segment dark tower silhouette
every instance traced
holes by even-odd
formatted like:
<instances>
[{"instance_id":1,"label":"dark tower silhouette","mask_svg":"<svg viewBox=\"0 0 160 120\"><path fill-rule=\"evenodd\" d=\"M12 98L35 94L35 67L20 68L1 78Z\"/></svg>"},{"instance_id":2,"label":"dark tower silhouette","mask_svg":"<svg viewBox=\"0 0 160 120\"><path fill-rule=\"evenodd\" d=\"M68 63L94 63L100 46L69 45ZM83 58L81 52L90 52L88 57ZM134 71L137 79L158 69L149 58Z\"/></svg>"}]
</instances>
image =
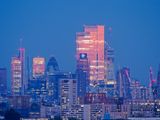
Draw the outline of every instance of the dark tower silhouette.
<instances>
[{"instance_id":1,"label":"dark tower silhouette","mask_svg":"<svg viewBox=\"0 0 160 120\"><path fill-rule=\"evenodd\" d=\"M79 59L77 61L77 71L76 69L77 77L78 82L77 80L77 85L78 89L77 87L78 96L80 97L84 97L87 91L87 87L89 86L89 69L88 58L86 53L82 53L79 55Z\"/></svg>"},{"instance_id":2,"label":"dark tower silhouette","mask_svg":"<svg viewBox=\"0 0 160 120\"><path fill-rule=\"evenodd\" d=\"M46 70L48 75L52 75L56 72L59 72L59 67L57 62L55 58L56 57L51 56L53 57L50 57L50 58L47 65L47 70Z\"/></svg>"},{"instance_id":3,"label":"dark tower silhouette","mask_svg":"<svg viewBox=\"0 0 160 120\"><path fill-rule=\"evenodd\" d=\"M130 84L131 82L130 73L129 69L125 67L126 68L120 69L117 73L117 86L118 96L121 97L125 98L126 99L131 99L131 95Z\"/></svg>"},{"instance_id":4,"label":"dark tower silhouette","mask_svg":"<svg viewBox=\"0 0 160 120\"><path fill-rule=\"evenodd\" d=\"M153 74L153 70L151 66L150 68L150 72L149 70L150 74L150 98L155 100L156 98L157 100L157 93L158 95L157 90L157 85L156 80Z\"/></svg>"},{"instance_id":5,"label":"dark tower silhouette","mask_svg":"<svg viewBox=\"0 0 160 120\"><path fill-rule=\"evenodd\" d=\"M57 61L55 58L55 57L52 56L52 58L51 56L48 62L46 70L47 76L47 84L48 96L48 100L55 103L58 103L58 99L59 95L58 97L59 91L58 93L59 89L59 83L58 78L57 78L60 71L59 68Z\"/></svg>"},{"instance_id":6,"label":"dark tower silhouette","mask_svg":"<svg viewBox=\"0 0 160 120\"><path fill-rule=\"evenodd\" d=\"M160 64L159 66L157 78L157 90L158 92L157 91L158 94L157 96L159 100L160 98Z\"/></svg>"}]
</instances>

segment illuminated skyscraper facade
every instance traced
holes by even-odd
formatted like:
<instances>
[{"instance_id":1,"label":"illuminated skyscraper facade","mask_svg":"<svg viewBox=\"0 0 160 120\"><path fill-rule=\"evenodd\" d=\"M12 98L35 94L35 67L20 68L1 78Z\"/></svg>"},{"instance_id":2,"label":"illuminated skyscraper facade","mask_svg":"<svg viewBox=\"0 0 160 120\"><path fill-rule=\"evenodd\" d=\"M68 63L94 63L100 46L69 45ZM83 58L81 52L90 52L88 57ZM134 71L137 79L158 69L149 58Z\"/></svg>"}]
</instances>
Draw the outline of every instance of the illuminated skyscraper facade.
<instances>
[{"instance_id":1,"label":"illuminated skyscraper facade","mask_svg":"<svg viewBox=\"0 0 160 120\"><path fill-rule=\"evenodd\" d=\"M33 78L41 77L44 76L45 72L45 58L41 57L37 57L33 58Z\"/></svg>"},{"instance_id":2,"label":"illuminated skyscraper facade","mask_svg":"<svg viewBox=\"0 0 160 120\"><path fill-rule=\"evenodd\" d=\"M25 78L25 48L21 48L23 47L19 48L19 55L14 57L12 57L11 64L11 74L12 72L11 79L12 79L11 84L11 90L13 95L23 95L25 91L25 86L27 86Z\"/></svg>"},{"instance_id":3,"label":"illuminated skyscraper facade","mask_svg":"<svg viewBox=\"0 0 160 120\"><path fill-rule=\"evenodd\" d=\"M104 80L106 75L105 74L105 68L104 51L104 26L100 25L96 25L98 26L84 26L84 32L78 32L76 35L76 42L77 46L76 49L76 53L77 61L79 61L79 58L80 54L87 54L89 66L89 79L91 84L94 84L99 82L97 81Z\"/></svg>"},{"instance_id":4,"label":"illuminated skyscraper facade","mask_svg":"<svg viewBox=\"0 0 160 120\"><path fill-rule=\"evenodd\" d=\"M19 50L19 56L18 57L21 62L21 73L22 87L22 92L21 90L22 94L24 94L25 90L27 87L27 82L25 78L26 77L25 74L25 48L20 47Z\"/></svg>"},{"instance_id":5,"label":"illuminated skyscraper facade","mask_svg":"<svg viewBox=\"0 0 160 120\"><path fill-rule=\"evenodd\" d=\"M11 80L12 87L11 85L12 89L11 88L12 91L12 95L21 95L22 93L22 67L21 69L22 64L21 60L17 57L12 57L11 66L12 78L12 82Z\"/></svg>"}]
</instances>

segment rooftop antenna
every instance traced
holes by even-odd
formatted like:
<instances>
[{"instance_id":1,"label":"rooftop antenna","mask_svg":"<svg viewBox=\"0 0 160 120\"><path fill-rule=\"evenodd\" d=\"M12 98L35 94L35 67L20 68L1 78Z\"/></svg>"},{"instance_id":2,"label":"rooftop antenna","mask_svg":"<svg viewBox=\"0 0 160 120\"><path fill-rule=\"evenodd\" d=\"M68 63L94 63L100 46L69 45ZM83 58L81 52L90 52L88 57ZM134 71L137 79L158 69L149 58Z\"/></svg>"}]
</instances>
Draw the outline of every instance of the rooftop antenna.
<instances>
[{"instance_id":1,"label":"rooftop antenna","mask_svg":"<svg viewBox=\"0 0 160 120\"><path fill-rule=\"evenodd\" d=\"M22 44L23 40L24 39L20 38L20 48L22 48Z\"/></svg>"},{"instance_id":2,"label":"rooftop antenna","mask_svg":"<svg viewBox=\"0 0 160 120\"><path fill-rule=\"evenodd\" d=\"M107 47L110 48L111 48L110 44L109 44L111 40L112 42L112 27L110 27L109 26L108 31L107 43Z\"/></svg>"},{"instance_id":3,"label":"rooftop antenna","mask_svg":"<svg viewBox=\"0 0 160 120\"><path fill-rule=\"evenodd\" d=\"M111 42L112 38L112 28L111 26L107 29L109 29L108 33L109 31L109 39Z\"/></svg>"}]
</instances>

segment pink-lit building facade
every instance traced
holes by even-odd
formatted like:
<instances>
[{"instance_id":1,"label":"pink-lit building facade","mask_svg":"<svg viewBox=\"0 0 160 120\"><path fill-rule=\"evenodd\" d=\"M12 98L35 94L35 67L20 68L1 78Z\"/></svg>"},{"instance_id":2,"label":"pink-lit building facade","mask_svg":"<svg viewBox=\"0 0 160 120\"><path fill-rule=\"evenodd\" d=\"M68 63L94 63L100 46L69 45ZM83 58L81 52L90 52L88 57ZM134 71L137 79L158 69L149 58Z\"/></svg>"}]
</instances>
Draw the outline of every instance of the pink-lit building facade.
<instances>
[{"instance_id":1,"label":"pink-lit building facade","mask_svg":"<svg viewBox=\"0 0 160 120\"><path fill-rule=\"evenodd\" d=\"M22 86L22 73L21 75L22 71L21 67L22 63L18 57L12 57L11 66L12 71L11 69L12 75L12 94L15 95L20 95L21 94Z\"/></svg>"},{"instance_id":2,"label":"pink-lit building facade","mask_svg":"<svg viewBox=\"0 0 160 120\"><path fill-rule=\"evenodd\" d=\"M89 66L89 76L90 84L96 84L101 80L105 80L106 76L106 69L104 53L104 46L105 42L104 37L104 26L103 25L99 25L95 26L84 26L84 32L78 32L76 35L76 54L77 62L79 59L80 54L87 54ZM79 64L78 62L77 63L78 64Z\"/></svg>"},{"instance_id":3,"label":"pink-lit building facade","mask_svg":"<svg viewBox=\"0 0 160 120\"><path fill-rule=\"evenodd\" d=\"M33 70L32 69L33 72L33 78L35 78L43 76L45 73L45 58L41 57L36 57L34 58L33 59L33 68L32 66Z\"/></svg>"},{"instance_id":4,"label":"pink-lit building facade","mask_svg":"<svg viewBox=\"0 0 160 120\"><path fill-rule=\"evenodd\" d=\"M11 80L12 78L11 85L11 89L12 95L20 95L24 94L25 84L26 86L25 73L25 48L19 48L19 55L17 56L12 57L11 64Z\"/></svg>"}]
</instances>

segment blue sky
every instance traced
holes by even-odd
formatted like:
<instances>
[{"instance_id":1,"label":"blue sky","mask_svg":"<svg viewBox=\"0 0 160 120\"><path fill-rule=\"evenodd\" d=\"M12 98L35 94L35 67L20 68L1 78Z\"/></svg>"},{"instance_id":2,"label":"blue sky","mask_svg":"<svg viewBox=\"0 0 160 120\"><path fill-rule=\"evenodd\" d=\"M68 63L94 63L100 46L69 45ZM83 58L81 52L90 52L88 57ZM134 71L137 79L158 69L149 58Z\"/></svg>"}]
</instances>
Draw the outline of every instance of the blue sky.
<instances>
[{"instance_id":1,"label":"blue sky","mask_svg":"<svg viewBox=\"0 0 160 120\"><path fill-rule=\"evenodd\" d=\"M43 56L47 58L51 55L55 56L58 62L61 69L65 71L75 71L75 44L76 32L83 31L83 25L89 25L104 24L107 29L110 25L112 28L112 38L109 42L111 46L115 49L115 55L116 69L120 66L128 66L131 70L131 75L136 78L142 81L143 84L146 84L149 78L149 66L152 65L156 73L160 62L160 47L159 49L160 41L160 0L13 0L1 0L0 4L0 66L10 69L10 65L11 57L16 54L19 46L19 39L23 37L23 45L26 49L26 54L31 57L38 56Z\"/></svg>"}]
</instances>

